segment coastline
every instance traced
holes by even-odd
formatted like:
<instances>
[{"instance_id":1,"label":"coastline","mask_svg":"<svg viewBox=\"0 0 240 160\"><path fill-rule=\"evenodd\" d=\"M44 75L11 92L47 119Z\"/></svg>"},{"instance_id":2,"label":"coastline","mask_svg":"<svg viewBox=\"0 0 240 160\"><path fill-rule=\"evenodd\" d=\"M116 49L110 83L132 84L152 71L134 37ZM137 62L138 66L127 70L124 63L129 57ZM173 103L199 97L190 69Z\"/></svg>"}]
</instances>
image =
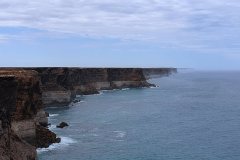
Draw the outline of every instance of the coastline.
<instances>
[{"instance_id":1,"label":"coastline","mask_svg":"<svg viewBox=\"0 0 240 160\"><path fill-rule=\"evenodd\" d=\"M62 68L4 68L0 69L0 74L4 79L7 87L3 90L8 90L11 83L5 79L11 77L15 85L9 95L15 95L12 100L15 104L8 104L4 101L1 105L1 110L6 105L8 110L10 105L13 110L9 111L13 120L9 125L12 130L12 134L14 134L26 143L27 142L28 147L24 150L19 149L20 153L11 153L20 156L24 153L25 157L22 158L30 157L30 160L36 158L36 148L43 147L47 148L50 144L61 141L56 134L45 128L48 124L48 116L44 110L45 107L56 106L54 107L67 106L74 101L77 95L86 95L99 94L103 90L125 89L130 88L152 87L153 85L147 82L147 78L144 74L147 70L136 68L126 68L128 69L120 68L116 69L108 68ZM164 76L175 73L176 69L154 69L149 70L149 72ZM6 134L6 129L2 127L0 130ZM1 151L5 152L6 148L0 148ZM1 122L4 122L4 117L1 117ZM4 96L4 91L3 91L0 96Z\"/></svg>"}]
</instances>

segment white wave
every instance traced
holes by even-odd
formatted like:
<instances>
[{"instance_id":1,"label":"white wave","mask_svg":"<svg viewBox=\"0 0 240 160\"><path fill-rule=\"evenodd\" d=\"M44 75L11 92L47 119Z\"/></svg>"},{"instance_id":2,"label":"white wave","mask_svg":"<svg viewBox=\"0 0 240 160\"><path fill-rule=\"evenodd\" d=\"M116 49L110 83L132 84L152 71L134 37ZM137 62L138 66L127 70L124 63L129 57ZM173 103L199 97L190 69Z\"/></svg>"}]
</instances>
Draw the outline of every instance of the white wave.
<instances>
[{"instance_id":1,"label":"white wave","mask_svg":"<svg viewBox=\"0 0 240 160\"><path fill-rule=\"evenodd\" d=\"M114 131L112 132L116 133L116 138L124 138L126 136L126 132L122 131Z\"/></svg>"},{"instance_id":2,"label":"white wave","mask_svg":"<svg viewBox=\"0 0 240 160\"><path fill-rule=\"evenodd\" d=\"M52 130L56 128L56 125L51 124L48 128L50 130Z\"/></svg>"},{"instance_id":3,"label":"white wave","mask_svg":"<svg viewBox=\"0 0 240 160\"><path fill-rule=\"evenodd\" d=\"M47 148L43 148L37 149L37 153L40 154L44 152L48 152L49 151L61 149L66 147L72 144L76 143L77 142L73 139L68 137L61 137L61 142L59 143L55 143L51 145Z\"/></svg>"},{"instance_id":4,"label":"white wave","mask_svg":"<svg viewBox=\"0 0 240 160\"><path fill-rule=\"evenodd\" d=\"M102 95L103 93L104 92L100 91L99 94L94 94L97 95Z\"/></svg>"},{"instance_id":5,"label":"white wave","mask_svg":"<svg viewBox=\"0 0 240 160\"><path fill-rule=\"evenodd\" d=\"M154 88L159 88L159 86L153 86L149 88L156 89Z\"/></svg>"},{"instance_id":6,"label":"white wave","mask_svg":"<svg viewBox=\"0 0 240 160\"><path fill-rule=\"evenodd\" d=\"M110 90L100 90L103 92L108 92L112 90Z\"/></svg>"},{"instance_id":7,"label":"white wave","mask_svg":"<svg viewBox=\"0 0 240 160\"><path fill-rule=\"evenodd\" d=\"M124 88L121 90L125 91L126 90L130 90L130 88Z\"/></svg>"},{"instance_id":8,"label":"white wave","mask_svg":"<svg viewBox=\"0 0 240 160\"><path fill-rule=\"evenodd\" d=\"M49 117L55 117L59 115L60 114L49 114Z\"/></svg>"}]
</instances>

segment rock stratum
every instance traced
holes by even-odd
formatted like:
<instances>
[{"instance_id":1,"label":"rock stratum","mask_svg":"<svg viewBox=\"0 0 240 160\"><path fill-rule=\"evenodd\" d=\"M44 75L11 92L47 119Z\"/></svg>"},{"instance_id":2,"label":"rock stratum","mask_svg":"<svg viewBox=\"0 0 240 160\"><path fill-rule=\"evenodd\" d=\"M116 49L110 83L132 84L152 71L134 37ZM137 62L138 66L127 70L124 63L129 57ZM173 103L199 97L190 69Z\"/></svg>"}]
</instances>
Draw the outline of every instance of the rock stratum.
<instances>
[{"instance_id":1,"label":"rock stratum","mask_svg":"<svg viewBox=\"0 0 240 160\"><path fill-rule=\"evenodd\" d=\"M72 102L77 95L82 95L95 94L102 90L107 90L129 88L150 87L155 86L147 82L147 79L151 78L151 75L168 75L177 71L173 68L164 68L158 69L150 68L146 69L134 68L54 68L44 68L1 68L0 71L0 160L32 160L36 159L36 148L48 147L50 144L60 142L60 138L57 137L57 135L46 128L48 124L48 115L44 110L45 107L54 106L65 106Z\"/></svg>"}]
</instances>

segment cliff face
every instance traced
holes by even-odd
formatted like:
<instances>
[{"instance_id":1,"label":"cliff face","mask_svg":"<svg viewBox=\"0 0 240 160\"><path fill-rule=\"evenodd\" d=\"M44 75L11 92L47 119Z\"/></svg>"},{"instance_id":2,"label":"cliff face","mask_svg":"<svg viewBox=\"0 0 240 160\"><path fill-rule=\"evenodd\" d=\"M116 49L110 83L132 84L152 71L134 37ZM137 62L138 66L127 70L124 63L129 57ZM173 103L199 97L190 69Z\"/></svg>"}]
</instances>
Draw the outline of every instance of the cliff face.
<instances>
[{"instance_id":1,"label":"cliff face","mask_svg":"<svg viewBox=\"0 0 240 160\"><path fill-rule=\"evenodd\" d=\"M36 156L36 151L35 147L32 146L21 139L20 139L18 135L16 135L14 130L11 129L12 121L14 121L19 118L23 118L23 115L21 113L17 113L17 111L23 111L15 104L17 104L17 100L18 94L17 95L18 86L18 82L14 76L12 75L1 75L0 78L0 159L7 160L34 160Z\"/></svg>"},{"instance_id":2,"label":"cliff face","mask_svg":"<svg viewBox=\"0 0 240 160\"><path fill-rule=\"evenodd\" d=\"M35 160L36 158L36 148L27 143L21 139L12 131L9 132L5 130L4 129L2 135L1 133L0 142L0 159L3 160Z\"/></svg>"},{"instance_id":3,"label":"cliff face","mask_svg":"<svg viewBox=\"0 0 240 160\"><path fill-rule=\"evenodd\" d=\"M31 160L35 159L36 155L36 148L33 146L46 147L48 143L52 143L53 140L42 142L40 143L45 143L44 146L39 145L37 139L38 138L45 135L38 136L38 132L42 133L41 131L47 129L39 127L43 124L47 123L47 118L46 114L43 110L42 101L42 97L40 85L40 80L36 71L28 71L20 69L1 69L0 72L0 159L13 160ZM47 135L56 135L49 131Z\"/></svg>"},{"instance_id":4,"label":"cliff face","mask_svg":"<svg viewBox=\"0 0 240 160\"><path fill-rule=\"evenodd\" d=\"M142 69L134 68L31 68L38 72L41 78L43 93L43 101L44 105L48 106L55 105L64 105L69 104L74 97L78 94L82 94L84 95L89 94L93 94L98 93L99 90L105 90L127 88L148 87L152 84L147 83L143 73Z\"/></svg>"},{"instance_id":5,"label":"cliff face","mask_svg":"<svg viewBox=\"0 0 240 160\"><path fill-rule=\"evenodd\" d=\"M5 76L9 76L14 77L15 85L15 92L14 92L16 97L14 101L11 103L15 103L14 107L9 110L11 115L11 127L15 132L18 136L26 140L31 141L31 139L35 137L36 133L35 132L36 127L36 123L47 123L47 117L42 116L41 113L43 112L42 103L42 97L40 85L40 80L36 71L27 71L19 69L12 69L7 70L0 70L0 75ZM6 96L9 97L10 95ZM3 96L3 94L0 95Z\"/></svg>"}]
</instances>

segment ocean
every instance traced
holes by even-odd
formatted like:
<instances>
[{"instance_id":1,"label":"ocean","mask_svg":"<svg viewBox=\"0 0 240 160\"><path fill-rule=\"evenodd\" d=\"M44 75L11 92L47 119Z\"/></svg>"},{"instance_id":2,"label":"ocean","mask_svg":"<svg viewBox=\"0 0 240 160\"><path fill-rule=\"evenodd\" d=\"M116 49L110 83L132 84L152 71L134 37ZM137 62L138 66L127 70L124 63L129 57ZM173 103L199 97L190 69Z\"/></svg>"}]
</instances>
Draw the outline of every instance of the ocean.
<instances>
[{"instance_id":1,"label":"ocean","mask_svg":"<svg viewBox=\"0 0 240 160\"><path fill-rule=\"evenodd\" d=\"M62 138L62 142L51 146L47 149L38 149L38 160L240 160L240 72L235 71L231 72L184 71L167 77L149 80L159 86L155 88L130 89L107 91L102 91L100 95L78 96L81 101L62 108L49 108L46 110L50 113L49 122L52 124L50 128ZM67 122L70 126L63 129L59 129L54 126L63 121Z\"/></svg>"}]
</instances>

